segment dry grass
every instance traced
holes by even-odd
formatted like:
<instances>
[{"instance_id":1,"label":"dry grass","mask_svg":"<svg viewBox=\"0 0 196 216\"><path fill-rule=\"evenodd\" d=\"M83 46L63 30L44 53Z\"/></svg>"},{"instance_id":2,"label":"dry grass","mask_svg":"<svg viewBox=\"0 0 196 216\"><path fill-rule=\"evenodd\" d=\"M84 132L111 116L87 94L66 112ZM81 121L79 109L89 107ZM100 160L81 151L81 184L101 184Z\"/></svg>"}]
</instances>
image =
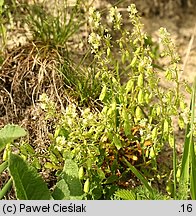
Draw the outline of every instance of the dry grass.
<instances>
[{"instance_id":1,"label":"dry grass","mask_svg":"<svg viewBox=\"0 0 196 216\"><path fill-rule=\"evenodd\" d=\"M29 142L33 145L42 145L42 143L46 144L48 139L47 136L48 132L51 132L53 123L45 120L43 111L39 106L39 97L42 93L46 93L54 101L56 101L57 106L62 110L67 101L66 94L63 88L63 81L61 76L57 70L59 57L57 51L45 46L44 48L41 44L30 43L15 49L7 54L0 71L0 93L0 127L1 127L8 123L13 123L21 125L26 128L30 135L29 138Z\"/></svg>"}]
</instances>

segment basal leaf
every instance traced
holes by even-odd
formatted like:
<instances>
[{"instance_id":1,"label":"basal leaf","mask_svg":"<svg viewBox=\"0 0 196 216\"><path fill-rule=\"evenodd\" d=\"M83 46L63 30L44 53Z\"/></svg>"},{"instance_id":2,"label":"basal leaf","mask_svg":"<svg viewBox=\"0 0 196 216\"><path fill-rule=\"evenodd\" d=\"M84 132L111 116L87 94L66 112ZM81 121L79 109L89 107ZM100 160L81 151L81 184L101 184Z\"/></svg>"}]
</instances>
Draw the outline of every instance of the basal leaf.
<instances>
[{"instance_id":1,"label":"basal leaf","mask_svg":"<svg viewBox=\"0 0 196 216\"><path fill-rule=\"evenodd\" d=\"M55 200L69 200L70 198L70 193L69 188L65 180L63 179L61 179L56 185L54 191L52 195Z\"/></svg>"},{"instance_id":2,"label":"basal leaf","mask_svg":"<svg viewBox=\"0 0 196 216\"><path fill-rule=\"evenodd\" d=\"M26 131L24 129L17 125L6 125L5 127L0 130L0 152L5 148L7 144L12 142L16 139L26 135Z\"/></svg>"},{"instance_id":3,"label":"basal leaf","mask_svg":"<svg viewBox=\"0 0 196 216\"><path fill-rule=\"evenodd\" d=\"M27 164L27 162L23 160L20 156L10 153L9 155L8 164L9 170L13 180L14 184L15 192L16 190L17 199L22 200L47 200L51 199L51 197L49 189L48 189L46 184L39 174L37 172L35 168Z\"/></svg>"},{"instance_id":4,"label":"basal leaf","mask_svg":"<svg viewBox=\"0 0 196 216\"><path fill-rule=\"evenodd\" d=\"M79 171L78 166L73 160L69 159L67 159L66 161L65 159L64 167L62 173L62 177L68 186L70 193L70 199L82 199L83 192L82 187L82 185L79 179Z\"/></svg>"}]
</instances>

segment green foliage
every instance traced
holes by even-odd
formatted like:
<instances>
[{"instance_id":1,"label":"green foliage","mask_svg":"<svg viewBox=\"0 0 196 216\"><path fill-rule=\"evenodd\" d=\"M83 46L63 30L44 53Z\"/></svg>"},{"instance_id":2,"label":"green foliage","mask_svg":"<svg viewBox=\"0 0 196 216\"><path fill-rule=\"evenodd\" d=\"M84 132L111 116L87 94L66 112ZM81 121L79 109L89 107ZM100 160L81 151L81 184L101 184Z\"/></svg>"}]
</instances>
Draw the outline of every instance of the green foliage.
<instances>
[{"instance_id":1,"label":"green foliage","mask_svg":"<svg viewBox=\"0 0 196 216\"><path fill-rule=\"evenodd\" d=\"M7 144L11 143L16 139L26 135L26 131L22 128L16 125L6 125L5 127L0 130L0 152L5 148Z\"/></svg>"},{"instance_id":2,"label":"green foliage","mask_svg":"<svg viewBox=\"0 0 196 216\"><path fill-rule=\"evenodd\" d=\"M80 106L87 106L92 105L90 106L95 106L94 103L99 97L99 95L101 91L101 84L100 86L101 79L100 77L96 75L96 68L92 67L84 67L79 64L74 64L73 62L69 62L65 61L60 67L60 69L59 69L63 76L65 85L70 90L69 95L73 96L78 102Z\"/></svg>"},{"instance_id":3,"label":"green foliage","mask_svg":"<svg viewBox=\"0 0 196 216\"><path fill-rule=\"evenodd\" d=\"M135 200L136 198L136 197L133 191L129 190L122 189L118 189L120 190L116 191L115 196L120 198L124 200Z\"/></svg>"},{"instance_id":4,"label":"green foliage","mask_svg":"<svg viewBox=\"0 0 196 216\"><path fill-rule=\"evenodd\" d=\"M143 30L135 5L131 5L128 9L129 16L132 26L132 32L122 27L122 16L116 7L110 9L108 17L109 23L101 23L101 14L92 7L89 11L89 23L91 30L88 41L91 47L91 52L93 60L90 66L94 74L93 78L96 80L91 86L99 80L99 87L93 86L100 92L95 98L94 108L85 108L78 106L78 104L70 103L62 114L57 116L58 120L57 128L53 138L52 149L58 152L57 160L51 160L56 167L58 160L62 160L68 153L77 163L79 167L82 166L85 170L83 179L87 199L103 199L107 197L106 192L110 191L110 186L114 184L117 188L111 190L117 190L119 183L127 173L132 173L142 182L150 195L149 197L153 198L153 189L148 182L148 176L144 177L142 173L142 167L146 167L148 173L152 171L156 173L157 169L157 163L156 158L164 145L168 142L173 149L175 149L174 128L172 124L172 118L176 117L180 119L180 127L187 122L189 112L186 107L183 96L180 91L180 83L178 75L179 69L178 65L179 59L168 33L164 28L160 28L160 38L164 48L161 54L164 57L170 59L170 63L164 71L166 80L171 83L171 87L165 89L161 87L159 77L159 68L154 66L155 55L152 55L151 44L146 43L147 37ZM54 118L55 115L49 115L52 110L56 110L55 106L48 98L41 100L41 106L45 109L48 118ZM77 75L75 79L67 80L67 85L73 85L77 86ZM85 97L81 96L84 100L89 96L87 93ZM81 92L86 91L82 87ZM134 150L133 144L137 145Z\"/></svg>"},{"instance_id":5,"label":"green foliage","mask_svg":"<svg viewBox=\"0 0 196 216\"><path fill-rule=\"evenodd\" d=\"M78 167L76 163L70 159L65 160L64 168L60 175L60 179L56 184L52 195L46 184L35 168L25 161L18 155L9 152L8 163L7 161L0 165L0 174L7 168L11 177L8 181L4 186L0 192L0 200L4 197L11 187L13 181L14 191L15 189L17 199L24 200L47 200L51 199L60 200L66 199L67 200L72 199L76 200L84 198L83 194L82 185L79 179Z\"/></svg>"},{"instance_id":6,"label":"green foliage","mask_svg":"<svg viewBox=\"0 0 196 216\"><path fill-rule=\"evenodd\" d=\"M46 119L55 119L56 126L54 135L50 134L51 144L42 156L48 160L44 165L40 165L35 151L28 143L24 142L16 146L19 155L12 154L13 147L12 142L16 139L26 134L24 130L16 126L7 126L0 131L0 151L4 150L4 158L5 162L0 165L0 174L8 168L11 178L5 185L0 194L0 199L4 196L13 182L16 195L18 199L55 199L59 200L68 199L122 199L126 200L145 199L181 199L196 198L195 186L196 176L195 166L196 162L193 135L194 129L195 86L193 89L191 107L191 117L189 122L190 112L186 106L183 95L180 91L181 85L179 78L179 57L176 53L175 48L166 29L160 28L160 43L164 46L160 56L170 60L166 68L160 68L155 63L157 59L157 51L144 31L143 27L134 4L127 8L132 28L126 29L123 23L123 16L116 7L110 8L107 18L109 22L102 22L102 14L93 8L89 9L89 24L91 32L88 39L91 53L87 52L85 58L78 64L71 63L64 55L64 51L68 51L66 46L68 41L82 23L79 11L80 6L76 5L68 17L67 7L60 7L56 9L56 15L52 14L39 5L30 6L26 8L28 12L28 22L34 34L34 39L39 40L45 45L56 49L63 59L59 64L58 70L63 74L65 85L69 88L68 95L72 89L71 97L75 91L75 102L69 102L64 110L60 113L54 102L44 94L40 96L40 106L46 113ZM173 173L174 179L171 183L171 193L169 197L160 192L152 186L157 176L161 171L157 171L157 156L167 142L173 150ZM184 152L180 172L178 177L176 146L174 134L173 117L177 117L181 130L187 125ZM49 188L33 166L40 170L47 169L56 172L57 182L53 187ZM159 76L160 72L165 74L164 79L171 85L166 89L161 87ZM92 60L89 66L84 60L88 57ZM137 178L143 186L138 186ZM129 180L133 178L133 183Z\"/></svg>"},{"instance_id":7,"label":"green foliage","mask_svg":"<svg viewBox=\"0 0 196 216\"><path fill-rule=\"evenodd\" d=\"M6 125L5 127L0 130L0 153L3 149L4 151L3 159L5 160L0 166L0 174L6 169L8 168L8 156L11 150L11 144L14 140L26 135L26 131L24 129L17 125ZM12 183L12 179L9 179L0 192L0 199L2 199L4 197L11 187Z\"/></svg>"},{"instance_id":8,"label":"green foliage","mask_svg":"<svg viewBox=\"0 0 196 216\"><path fill-rule=\"evenodd\" d=\"M184 148L183 155L181 163L180 176L179 180L179 184L177 192L173 195L178 199L188 199L191 195L191 199L195 200L196 198L196 158L195 151L194 134L195 114L195 109L196 89L196 79L195 77L194 82L192 89L192 95L190 107L191 114L191 118L190 123L187 124L187 128L186 130ZM178 175L174 172L174 179L176 178L175 174Z\"/></svg>"},{"instance_id":9,"label":"green foliage","mask_svg":"<svg viewBox=\"0 0 196 216\"><path fill-rule=\"evenodd\" d=\"M61 2L56 1L53 7L53 11L46 7L48 5L36 4L26 6L28 13L26 20L30 28L33 33L34 39L41 42L46 45L50 45L58 49L66 48L67 43L71 36L78 30L82 23L82 17L81 8L82 6L79 0L76 4L71 10L68 6L68 2L69 1L65 0Z\"/></svg>"},{"instance_id":10,"label":"green foliage","mask_svg":"<svg viewBox=\"0 0 196 216\"><path fill-rule=\"evenodd\" d=\"M82 187L82 185L79 178L79 172L78 167L76 163L70 159L66 159L64 163L64 167L62 172L60 175L60 182L59 180L54 190L53 195L54 199L76 199L74 200L82 199L83 192Z\"/></svg>"},{"instance_id":11,"label":"green foliage","mask_svg":"<svg viewBox=\"0 0 196 216\"><path fill-rule=\"evenodd\" d=\"M115 191L115 199L119 199L119 198L123 200L167 200L171 198L161 193L155 189L152 188L153 193L150 193L148 189L147 188L143 186L140 186L132 190L119 189L116 193Z\"/></svg>"},{"instance_id":12,"label":"green foliage","mask_svg":"<svg viewBox=\"0 0 196 216\"><path fill-rule=\"evenodd\" d=\"M2 47L1 46L2 50L3 50L6 43L6 30L4 24L3 16L2 15L4 11L4 0L0 0L0 32ZM0 59L1 62L3 60L1 59Z\"/></svg>"},{"instance_id":13,"label":"green foliage","mask_svg":"<svg viewBox=\"0 0 196 216\"><path fill-rule=\"evenodd\" d=\"M148 193L153 193L152 189L148 182L142 174L133 166L124 158L123 159L127 165L135 175L143 184L145 188L150 192Z\"/></svg>"},{"instance_id":14,"label":"green foliage","mask_svg":"<svg viewBox=\"0 0 196 216\"><path fill-rule=\"evenodd\" d=\"M45 182L43 180L37 173L36 169L28 165L20 156L11 153L9 154L9 158L8 160L9 164L8 166L10 174L13 180L14 186L16 193L17 199L24 200L47 200L51 199L50 193Z\"/></svg>"},{"instance_id":15,"label":"green foliage","mask_svg":"<svg viewBox=\"0 0 196 216\"><path fill-rule=\"evenodd\" d=\"M148 191L145 187L141 186L137 187L134 191L136 195L137 193L137 200L167 200L172 198L167 195L165 195L158 191L157 189L153 188L152 189L153 193L149 193L149 189Z\"/></svg>"},{"instance_id":16,"label":"green foliage","mask_svg":"<svg viewBox=\"0 0 196 216\"><path fill-rule=\"evenodd\" d=\"M3 187L0 192L0 200L6 195L12 186L13 181L12 180L11 178L10 178Z\"/></svg>"}]
</instances>

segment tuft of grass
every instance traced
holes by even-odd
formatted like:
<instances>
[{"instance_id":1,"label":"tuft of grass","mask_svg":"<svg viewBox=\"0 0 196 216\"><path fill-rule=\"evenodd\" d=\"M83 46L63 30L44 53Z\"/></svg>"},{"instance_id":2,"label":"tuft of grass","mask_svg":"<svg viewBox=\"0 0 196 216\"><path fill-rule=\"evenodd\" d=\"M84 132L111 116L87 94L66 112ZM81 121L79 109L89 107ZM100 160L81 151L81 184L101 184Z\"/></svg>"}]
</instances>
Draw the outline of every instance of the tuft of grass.
<instances>
[{"instance_id":1,"label":"tuft of grass","mask_svg":"<svg viewBox=\"0 0 196 216\"><path fill-rule=\"evenodd\" d=\"M196 157L195 152L194 133L195 115L196 85L196 77L195 77L192 89L192 94L190 108L191 115L190 119L190 123L187 124L186 133L185 138L183 155L182 159L180 176L179 185L179 189L178 194L179 192L178 198L181 199L185 199L189 198L190 195L193 200L195 200L196 198ZM173 174L176 175L176 173Z\"/></svg>"},{"instance_id":2,"label":"tuft of grass","mask_svg":"<svg viewBox=\"0 0 196 216\"><path fill-rule=\"evenodd\" d=\"M81 11L81 1L77 1L75 7L74 5L71 9L68 5L68 1L66 0L61 2L55 1L55 6L53 10L53 14L46 6L48 5L36 4L25 6L28 13L26 20L33 34L35 40L40 41L45 44L51 45L53 47L57 48L61 50L62 48L67 49L67 43L69 39L73 36L83 23L83 15Z\"/></svg>"}]
</instances>

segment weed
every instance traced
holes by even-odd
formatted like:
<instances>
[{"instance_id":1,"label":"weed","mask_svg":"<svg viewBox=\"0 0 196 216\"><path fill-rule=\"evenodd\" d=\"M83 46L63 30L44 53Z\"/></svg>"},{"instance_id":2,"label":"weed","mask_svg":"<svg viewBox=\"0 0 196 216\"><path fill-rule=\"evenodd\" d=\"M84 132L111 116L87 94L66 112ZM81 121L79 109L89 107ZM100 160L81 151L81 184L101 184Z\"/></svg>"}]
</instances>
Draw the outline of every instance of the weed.
<instances>
[{"instance_id":1,"label":"weed","mask_svg":"<svg viewBox=\"0 0 196 216\"><path fill-rule=\"evenodd\" d=\"M136 10L135 6L131 5L128 9L130 20L132 24L132 31L130 32L123 27L123 18L116 7L110 9L108 18L110 24L105 24L101 23L101 14L92 7L89 12L90 17L89 22L92 31L89 36L89 42L93 59L91 68L95 68L95 78L98 77L102 89L99 95L98 102L102 108L100 111L80 108L76 105L70 104L60 118L59 125L54 136L54 145L52 148L57 149L61 155L70 154L73 159L81 166L85 169L84 181L90 180L90 187L88 194L88 199L103 198L104 191L112 185L127 187L134 187L134 183L128 181L131 175L131 171L139 178L151 194L151 188L147 180L148 176L143 178L136 168L143 170L143 168L157 172L157 162L156 158L164 145L168 142L173 149L174 147L174 128L172 122L174 116L178 117L180 127L184 127L189 113L184 102L183 96L180 92L180 84L178 75L179 71L178 63L180 58L176 53L174 44L172 42L166 29L160 28L160 41L165 46L161 54L163 57L170 58L170 63L164 71L166 80L171 83L171 88L166 89L162 88L159 82L159 69L154 67L150 45L145 43L147 36L143 31L142 24ZM122 74L127 74L128 79L122 80ZM55 160L51 163L55 164Z\"/></svg>"}]
</instances>

